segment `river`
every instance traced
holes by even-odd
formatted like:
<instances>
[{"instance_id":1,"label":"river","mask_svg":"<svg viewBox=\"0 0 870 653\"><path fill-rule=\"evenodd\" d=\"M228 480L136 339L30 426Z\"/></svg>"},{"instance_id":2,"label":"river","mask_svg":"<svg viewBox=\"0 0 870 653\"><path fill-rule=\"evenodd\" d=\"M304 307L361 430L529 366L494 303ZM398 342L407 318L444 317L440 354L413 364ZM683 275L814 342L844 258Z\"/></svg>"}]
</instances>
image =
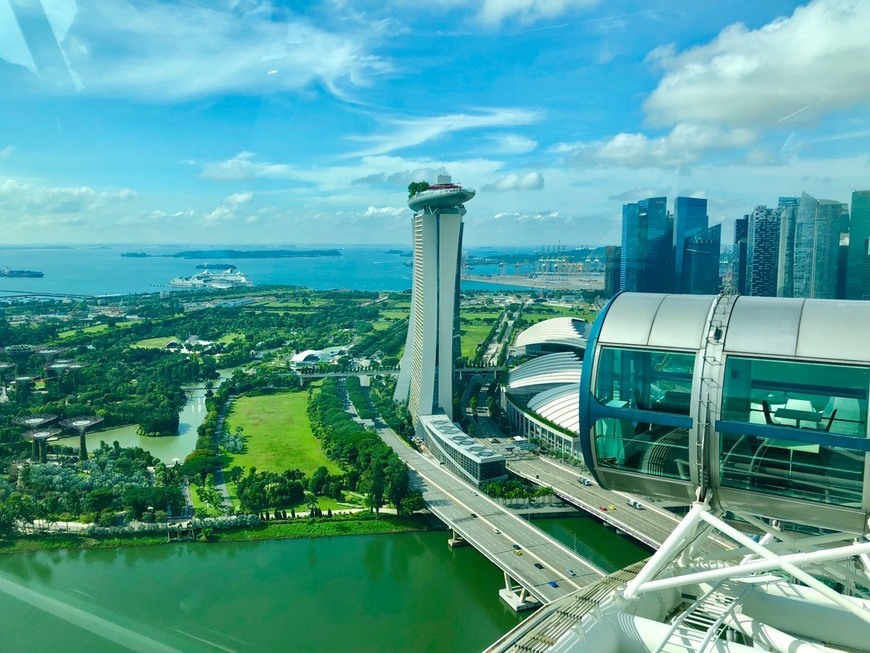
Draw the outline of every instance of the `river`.
<instances>
[{"instance_id":1,"label":"river","mask_svg":"<svg viewBox=\"0 0 870 653\"><path fill-rule=\"evenodd\" d=\"M496 592L503 582L502 573L472 548L448 549L446 531L408 534L214 544L191 543L108 550L69 550L0 556L0 612L3 622L2 650L21 652L55 650L71 653L102 651L304 651L308 652L479 651L523 619L502 603ZM590 518L541 520L545 529L557 531L570 547L574 539L602 553L608 569L615 569L648 555L644 550Z\"/></svg>"}]
</instances>

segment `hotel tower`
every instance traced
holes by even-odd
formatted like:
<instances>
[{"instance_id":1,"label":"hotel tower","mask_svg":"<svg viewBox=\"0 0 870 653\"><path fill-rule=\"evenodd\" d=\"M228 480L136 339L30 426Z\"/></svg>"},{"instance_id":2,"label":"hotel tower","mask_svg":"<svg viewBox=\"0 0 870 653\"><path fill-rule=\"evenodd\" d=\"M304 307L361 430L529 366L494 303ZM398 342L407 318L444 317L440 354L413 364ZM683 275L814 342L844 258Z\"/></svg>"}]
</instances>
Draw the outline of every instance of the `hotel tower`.
<instances>
[{"instance_id":1,"label":"hotel tower","mask_svg":"<svg viewBox=\"0 0 870 653\"><path fill-rule=\"evenodd\" d=\"M418 417L442 412L451 417L453 410L453 363L460 353L458 310L462 229L462 218L466 211L463 203L474 197L475 191L452 183L449 176L439 175L436 184L409 197L408 205L414 212L412 223L413 247L413 271L411 309L408 334L394 399L407 402L416 427Z\"/></svg>"}]
</instances>

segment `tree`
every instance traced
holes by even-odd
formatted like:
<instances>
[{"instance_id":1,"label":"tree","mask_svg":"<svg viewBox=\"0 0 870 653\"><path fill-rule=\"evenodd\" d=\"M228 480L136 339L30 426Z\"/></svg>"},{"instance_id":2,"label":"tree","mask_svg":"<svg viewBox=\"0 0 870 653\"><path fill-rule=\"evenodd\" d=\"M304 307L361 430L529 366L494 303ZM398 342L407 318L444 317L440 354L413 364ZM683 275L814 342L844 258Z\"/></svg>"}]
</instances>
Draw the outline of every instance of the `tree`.
<instances>
[{"instance_id":1,"label":"tree","mask_svg":"<svg viewBox=\"0 0 870 653\"><path fill-rule=\"evenodd\" d=\"M386 487L386 494L390 502L397 510L401 510L401 503L408 495L410 490L407 464L397 457L392 457L384 472Z\"/></svg>"},{"instance_id":2,"label":"tree","mask_svg":"<svg viewBox=\"0 0 870 653\"><path fill-rule=\"evenodd\" d=\"M420 491L413 491L401 501L401 505L400 512L404 514L411 514L419 510L425 509L427 504Z\"/></svg>"},{"instance_id":3,"label":"tree","mask_svg":"<svg viewBox=\"0 0 870 653\"><path fill-rule=\"evenodd\" d=\"M313 492L307 491L305 493L305 502L307 507L309 511L309 517L316 516L316 511L318 507L318 500L316 496Z\"/></svg>"},{"instance_id":4,"label":"tree","mask_svg":"<svg viewBox=\"0 0 870 653\"><path fill-rule=\"evenodd\" d=\"M379 465L373 465L361 479L360 484L363 490L366 494L365 502L367 507L378 515L381 508L384 504L385 480L383 470Z\"/></svg>"}]
</instances>

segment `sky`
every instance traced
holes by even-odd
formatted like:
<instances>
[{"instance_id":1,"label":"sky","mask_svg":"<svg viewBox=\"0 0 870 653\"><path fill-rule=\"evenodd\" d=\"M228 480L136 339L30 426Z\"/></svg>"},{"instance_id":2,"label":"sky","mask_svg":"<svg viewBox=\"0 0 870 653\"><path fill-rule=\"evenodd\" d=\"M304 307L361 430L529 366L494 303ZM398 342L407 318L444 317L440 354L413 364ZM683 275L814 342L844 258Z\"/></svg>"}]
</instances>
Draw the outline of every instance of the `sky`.
<instances>
[{"instance_id":1,"label":"sky","mask_svg":"<svg viewBox=\"0 0 870 653\"><path fill-rule=\"evenodd\" d=\"M247 0L0 0L0 245L92 243L258 245L377 244L411 245L407 184L444 174L477 191L465 218L465 246L596 246L619 243L622 204L657 195L707 197L711 224L723 223L723 241L730 242L734 219L780 197L802 194L849 203L852 190L870 188L870 7L868 0L754 1L610 0L328 0L321 2Z\"/></svg>"}]
</instances>

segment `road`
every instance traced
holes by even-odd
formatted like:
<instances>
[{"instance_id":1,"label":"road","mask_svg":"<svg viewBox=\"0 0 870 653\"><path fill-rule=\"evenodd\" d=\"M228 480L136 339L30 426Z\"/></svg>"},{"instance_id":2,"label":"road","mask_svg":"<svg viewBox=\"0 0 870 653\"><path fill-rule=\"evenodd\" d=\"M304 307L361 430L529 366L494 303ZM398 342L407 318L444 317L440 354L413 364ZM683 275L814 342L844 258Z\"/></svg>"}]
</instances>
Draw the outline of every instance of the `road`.
<instances>
[{"instance_id":1,"label":"road","mask_svg":"<svg viewBox=\"0 0 870 653\"><path fill-rule=\"evenodd\" d=\"M493 501L441 467L434 458L428 457L411 448L379 420L375 420L375 426L380 436L411 468L412 484L422 490L431 511L485 556L540 600L547 603L579 589L604 576L603 571L515 514ZM551 580L558 586L552 588Z\"/></svg>"}]
</instances>

